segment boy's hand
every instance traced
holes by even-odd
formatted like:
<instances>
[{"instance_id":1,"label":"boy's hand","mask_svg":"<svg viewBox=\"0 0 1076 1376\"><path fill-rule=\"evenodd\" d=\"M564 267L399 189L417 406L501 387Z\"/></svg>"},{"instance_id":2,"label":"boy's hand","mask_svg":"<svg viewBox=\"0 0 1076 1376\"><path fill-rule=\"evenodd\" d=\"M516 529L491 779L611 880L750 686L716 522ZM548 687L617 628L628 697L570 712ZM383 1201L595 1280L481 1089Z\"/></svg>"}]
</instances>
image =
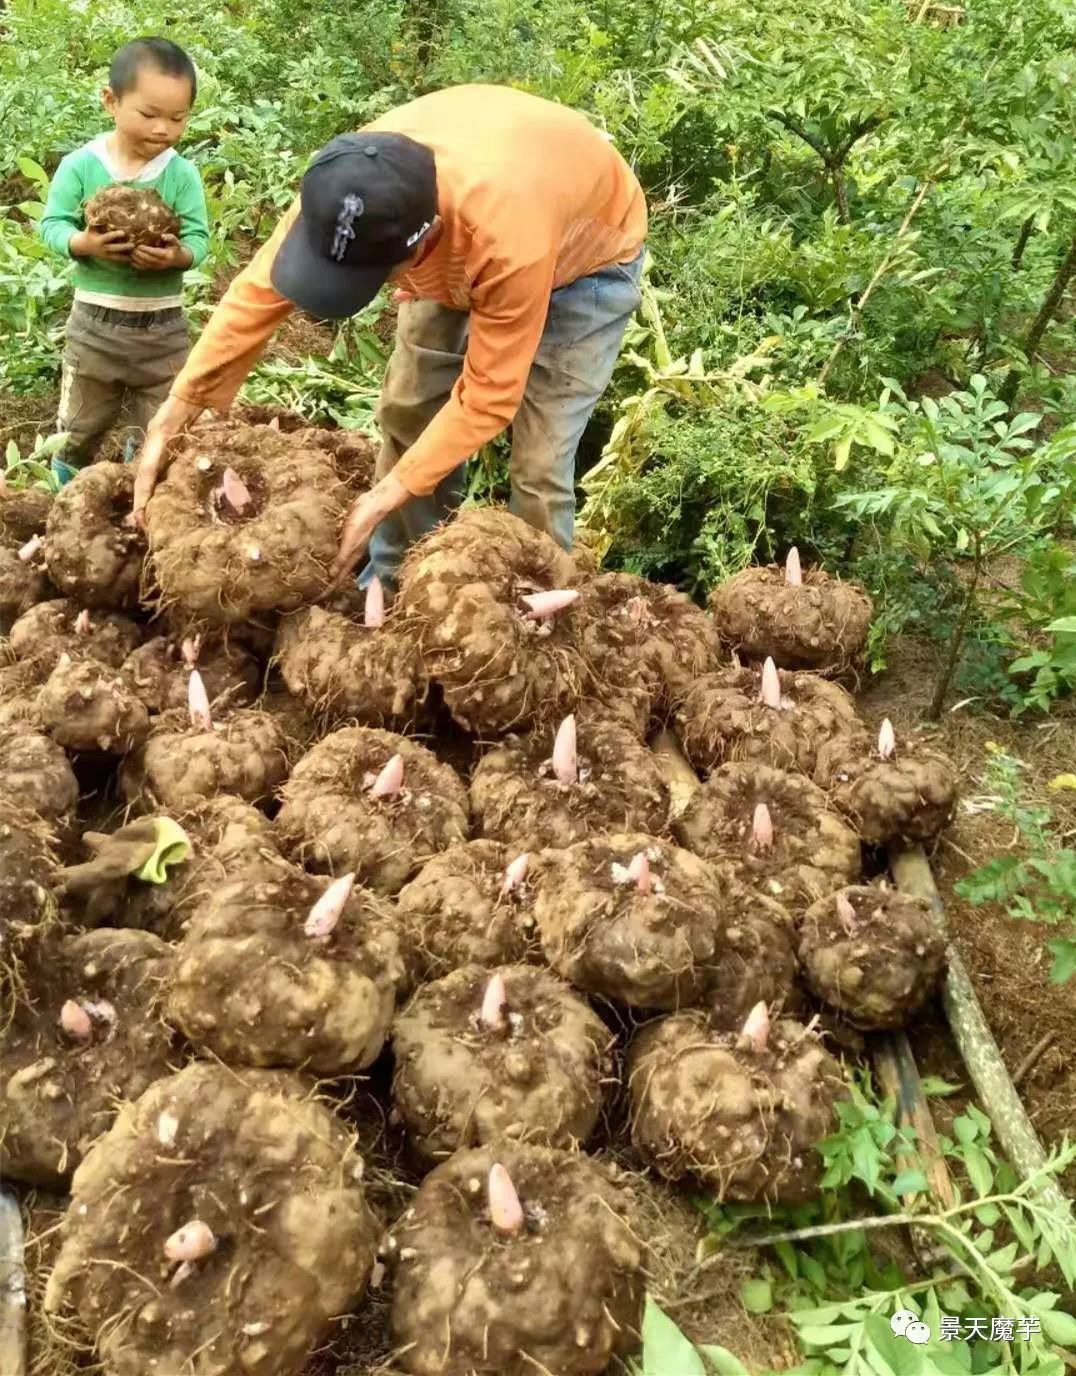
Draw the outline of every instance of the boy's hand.
<instances>
[{"instance_id":1,"label":"boy's hand","mask_svg":"<svg viewBox=\"0 0 1076 1376\"><path fill-rule=\"evenodd\" d=\"M117 263L130 261L133 245L122 230L115 230L104 232L87 229L78 232L69 239L68 249L71 256L79 258L93 258Z\"/></svg>"},{"instance_id":2,"label":"boy's hand","mask_svg":"<svg viewBox=\"0 0 1076 1376\"><path fill-rule=\"evenodd\" d=\"M136 526L143 527L145 510L159 478L166 469L165 452L170 441L181 433L199 417L204 408L200 405L169 396L157 411L148 425L145 444L138 461L135 479L133 510L131 519Z\"/></svg>"},{"instance_id":3,"label":"boy's hand","mask_svg":"<svg viewBox=\"0 0 1076 1376\"><path fill-rule=\"evenodd\" d=\"M164 246L159 248L144 246L135 246L131 254L131 263L137 269L155 271L185 269L190 266L193 259L190 251L181 244L175 236L171 235L162 236Z\"/></svg>"}]
</instances>

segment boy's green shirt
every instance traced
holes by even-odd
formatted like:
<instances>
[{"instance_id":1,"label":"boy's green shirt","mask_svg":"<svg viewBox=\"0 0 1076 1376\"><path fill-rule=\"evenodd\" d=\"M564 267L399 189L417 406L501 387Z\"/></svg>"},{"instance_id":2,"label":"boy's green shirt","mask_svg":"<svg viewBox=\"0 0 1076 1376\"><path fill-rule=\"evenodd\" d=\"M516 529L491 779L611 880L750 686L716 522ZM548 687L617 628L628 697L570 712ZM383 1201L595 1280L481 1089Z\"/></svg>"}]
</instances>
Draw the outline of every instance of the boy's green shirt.
<instances>
[{"instance_id":1,"label":"boy's green shirt","mask_svg":"<svg viewBox=\"0 0 1076 1376\"><path fill-rule=\"evenodd\" d=\"M192 254L192 268L203 263L210 239L205 197L199 173L191 162L169 149L146 166L136 180L114 177L106 139L102 136L63 158L52 180L40 226L40 234L47 246L68 257L71 236L85 228L83 208L87 200L100 189L118 184L154 189L175 212L181 221L179 240ZM108 303L108 298L128 298L134 301L160 300L161 306L181 301L183 270L140 270L129 265L86 258L75 260L74 279L76 298Z\"/></svg>"}]
</instances>

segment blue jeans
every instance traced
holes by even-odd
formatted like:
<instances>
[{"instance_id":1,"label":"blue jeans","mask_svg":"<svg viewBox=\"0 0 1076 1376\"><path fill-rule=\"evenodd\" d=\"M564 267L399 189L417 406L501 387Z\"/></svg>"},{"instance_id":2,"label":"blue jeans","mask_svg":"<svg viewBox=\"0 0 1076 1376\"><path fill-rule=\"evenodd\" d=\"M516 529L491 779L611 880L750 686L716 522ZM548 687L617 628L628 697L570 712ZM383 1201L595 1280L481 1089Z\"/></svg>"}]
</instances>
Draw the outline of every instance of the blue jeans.
<instances>
[{"instance_id":1,"label":"blue jeans","mask_svg":"<svg viewBox=\"0 0 1076 1376\"><path fill-rule=\"evenodd\" d=\"M511 425L510 510L536 528L547 532L566 550L572 547L575 503L575 457L584 429L611 377L627 324L642 300L639 287L644 258L643 250L630 263L609 266L554 291L523 399ZM379 479L389 472L446 402L463 368L470 315L423 299L400 306L396 343L385 377L377 414L383 442L375 472ZM360 581L366 583L375 572L389 590L395 590L399 567L410 544L429 532L459 506L466 493L466 464L447 475L430 496L414 497L377 527L370 542L369 561Z\"/></svg>"}]
</instances>

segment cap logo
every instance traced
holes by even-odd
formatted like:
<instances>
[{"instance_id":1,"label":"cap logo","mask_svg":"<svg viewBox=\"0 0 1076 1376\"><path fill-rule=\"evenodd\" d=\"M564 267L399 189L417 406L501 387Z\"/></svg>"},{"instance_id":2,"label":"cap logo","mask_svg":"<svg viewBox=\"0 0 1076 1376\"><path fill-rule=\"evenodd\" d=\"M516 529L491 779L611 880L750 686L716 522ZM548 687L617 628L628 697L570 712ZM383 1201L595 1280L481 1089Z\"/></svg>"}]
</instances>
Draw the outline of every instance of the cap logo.
<instances>
[{"instance_id":1,"label":"cap logo","mask_svg":"<svg viewBox=\"0 0 1076 1376\"><path fill-rule=\"evenodd\" d=\"M344 197L341 209L337 216L336 225L330 256L337 262L342 262L349 242L355 239L354 221L364 213L364 203L361 197L351 194Z\"/></svg>"},{"instance_id":2,"label":"cap logo","mask_svg":"<svg viewBox=\"0 0 1076 1376\"><path fill-rule=\"evenodd\" d=\"M406 240L406 246L409 248L414 247L424 235L428 232L431 227L431 222L427 221L422 224L419 229L409 236Z\"/></svg>"}]
</instances>

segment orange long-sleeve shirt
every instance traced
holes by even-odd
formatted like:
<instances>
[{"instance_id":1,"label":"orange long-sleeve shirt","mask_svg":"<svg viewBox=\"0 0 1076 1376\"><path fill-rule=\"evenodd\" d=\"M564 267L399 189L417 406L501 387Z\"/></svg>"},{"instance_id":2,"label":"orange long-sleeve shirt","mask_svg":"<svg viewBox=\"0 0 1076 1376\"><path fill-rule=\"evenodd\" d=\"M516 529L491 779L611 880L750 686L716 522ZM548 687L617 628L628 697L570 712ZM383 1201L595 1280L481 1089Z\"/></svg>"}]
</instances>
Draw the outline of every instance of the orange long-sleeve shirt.
<instances>
[{"instance_id":1,"label":"orange long-sleeve shirt","mask_svg":"<svg viewBox=\"0 0 1076 1376\"><path fill-rule=\"evenodd\" d=\"M440 91L400 107L366 127L404 134L432 149L435 154L442 236L427 258L396 284L414 294L471 313L467 360L450 399L396 466L395 474L414 496L432 492L437 482L509 425L518 409L543 330L552 290L615 262L626 262L637 254L646 236L647 214L643 193L630 168L605 137L577 112L511 88L471 84ZM172 388L173 396L219 410L229 406L272 333L294 307L274 290L269 279L273 259L299 208L296 201L251 263L231 283Z\"/></svg>"}]
</instances>

